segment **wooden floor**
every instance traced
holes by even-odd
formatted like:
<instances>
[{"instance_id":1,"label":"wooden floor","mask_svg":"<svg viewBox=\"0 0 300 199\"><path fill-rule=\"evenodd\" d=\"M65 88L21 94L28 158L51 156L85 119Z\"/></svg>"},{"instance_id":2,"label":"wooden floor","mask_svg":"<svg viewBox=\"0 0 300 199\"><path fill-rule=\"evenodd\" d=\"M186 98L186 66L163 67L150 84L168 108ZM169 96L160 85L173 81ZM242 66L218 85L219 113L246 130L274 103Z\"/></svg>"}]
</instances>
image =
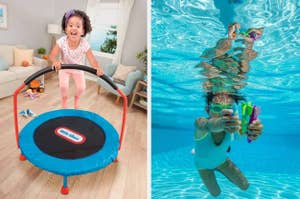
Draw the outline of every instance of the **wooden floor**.
<instances>
[{"instance_id":1,"label":"wooden floor","mask_svg":"<svg viewBox=\"0 0 300 199\"><path fill-rule=\"evenodd\" d=\"M34 166L29 161L19 161L19 151L16 146L13 124L13 97L8 97L0 100L0 198L25 199L33 199L37 198L46 199L62 198L67 199L94 199L98 198L109 199L142 199L147 198L147 115L145 111L135 108L128 110L127 119L127 123L123 145L118 157L119 162L110 165L104 169L93 173L77 176L73 176L68 179L68 185L71 192L67 195L61 195L60 190L62 183L62 177L42 170ZM81 109L93 111L105 118L119 131L121 125L122 103L118 105L114 104L115 96L102 90L101 94L97 96L97 86L95 82L91 81L87 81L87 88L80 101ZM46 81L46 92L40 95L38 99L31 100L20 94L18 102L19 106L18 111L28 108L38 114L60 108L60 100L57 77L55 76ZM31 119L19 118L20 129L30 121ZM73 96L74 83L70 82L71 87L69 96ZM70 98L68 107L73 108L73 98Z\"/></svg>"}]
</instances>

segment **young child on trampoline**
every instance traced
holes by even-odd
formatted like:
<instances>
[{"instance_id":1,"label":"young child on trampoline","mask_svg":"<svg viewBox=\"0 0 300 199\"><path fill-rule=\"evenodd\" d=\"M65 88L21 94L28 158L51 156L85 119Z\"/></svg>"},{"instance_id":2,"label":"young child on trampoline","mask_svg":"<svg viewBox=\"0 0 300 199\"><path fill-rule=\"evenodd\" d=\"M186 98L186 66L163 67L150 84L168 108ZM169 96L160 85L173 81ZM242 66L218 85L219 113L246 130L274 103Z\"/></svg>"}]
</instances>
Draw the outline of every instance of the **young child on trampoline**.
<instances>
[{"instance_id":1,"label":"young child on trampoline","mask_svg":"<svg viewBox=\"0 0 300 199\"><path fill-rule=\"evenodd\" d=\"M61 64L78 64L83 65L86 56L91 66L97 70L97 75L99 76L103 74L102 70L99 66L86 39L82 38L88 33L92 31L92 29L89 18L85 12L78 10L69 10L63 16L61 25L62 29L66 35L58 39L49 56L49 60L52 62L52 66L59 74L59 85L62 98L62 109L67 107L68 94L69 86L69 79L71 75L76 85L76 90L74 98L74 107L75 109L79 108L79 99L86 87L84 73L83 71L70 69L58 70L61 68ZM61 59L57 58L60 54Z\"/></svg>"}]
</instances>

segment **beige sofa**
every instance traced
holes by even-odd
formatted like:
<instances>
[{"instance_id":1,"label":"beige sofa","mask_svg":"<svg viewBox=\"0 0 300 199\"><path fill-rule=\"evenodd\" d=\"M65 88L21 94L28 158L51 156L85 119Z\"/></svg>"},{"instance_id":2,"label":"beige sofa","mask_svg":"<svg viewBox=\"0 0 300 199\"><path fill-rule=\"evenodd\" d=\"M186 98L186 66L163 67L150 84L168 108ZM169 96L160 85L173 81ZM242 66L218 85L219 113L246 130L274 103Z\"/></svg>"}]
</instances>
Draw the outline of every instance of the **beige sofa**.
<instances>
[{"instance_id":1,"label":"beige sofa","mask_svg":"<svg viewBox=\"0 0 300 199\"><path fill-rule=\"evenodd\" d=\"M0 43L0 58L5 61L3 62L9 66L7 70L0 70L0 98L1 98L13 95L14 91L23 83L26 78L37 71L38 71L44 67L48 66L48 61L46 60L35 57L33 57L33 61L32 65L26 67L20 66L14 66L14 50L13 50L15 47L20 48L25 48L25 46L17 45L1 45ZM42 79L43 81L43 76Z\"/></svg>"}]
</instances>

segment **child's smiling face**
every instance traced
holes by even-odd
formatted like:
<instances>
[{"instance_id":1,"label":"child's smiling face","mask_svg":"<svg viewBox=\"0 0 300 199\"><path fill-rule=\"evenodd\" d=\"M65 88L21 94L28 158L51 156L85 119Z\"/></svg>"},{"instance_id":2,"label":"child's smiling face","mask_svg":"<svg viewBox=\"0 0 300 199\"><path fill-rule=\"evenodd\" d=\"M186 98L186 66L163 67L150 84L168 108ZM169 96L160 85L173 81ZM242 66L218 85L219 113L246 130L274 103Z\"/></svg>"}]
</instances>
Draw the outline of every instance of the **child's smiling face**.
<instances>
[{"instance_id":1,"label":"child's smiling face","mask_svg":"<svg viewBox=\"0 0 300 199\"><path fill-rule=\"evenodd\" d=\"M71 16L73 17L70 17L67 23L67 25L65 29L65 31L68 37L71 41L76 41L80 40L81 36L84 35L83 20L81 17L75 16Z\"/></svg>"}]
</instances>

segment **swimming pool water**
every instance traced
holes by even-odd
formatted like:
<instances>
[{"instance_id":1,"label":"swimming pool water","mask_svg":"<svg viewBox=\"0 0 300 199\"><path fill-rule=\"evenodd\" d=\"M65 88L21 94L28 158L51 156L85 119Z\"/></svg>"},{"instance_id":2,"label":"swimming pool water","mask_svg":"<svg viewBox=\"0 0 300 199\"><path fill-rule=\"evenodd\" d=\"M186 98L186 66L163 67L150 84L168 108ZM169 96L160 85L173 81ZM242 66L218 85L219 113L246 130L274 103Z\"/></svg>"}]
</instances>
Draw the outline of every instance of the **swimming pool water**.
<instances>
[{"instance_id":1,"label":"swimming pool water","mask_svg":"<svg viewBox=\"0 0 300 199\"><path fill-rule=\"evenodd\" d=\"M153 165L156 169L152 170L152 198L159 198L163 199L176 198L214 198L207 191L204 185L200 179L197 172L193 167L189 167L188 162L193 162L193 159L189 147L176 150L156 155ZM231 183L223 176L216 172L218 183L222 190L222 194L218 198L226 198L230 199L234 198L238 199L261 198L265 199L270 198L282 198L293 199L299 198L300 194L299 184L300 178L300 174L293 174L248 170L248 165L244 167L238 164L238 165L248 179L250 186L247 191L242 191ZM168 162L174 164L179 164L179 166L172 166L168 164L166 165L159 162ZM181 157L181 162L175 161L171 157ZM186 161L185 165L182 161Z\"/></svg>"},{"instance_id":2,"label":"swimming pool water","mask_svg":"<svg viewBox=\"0 0 300 199\"><path fill-rule=\"evenodd\" d=\"M247 81L248 85L241 91L248 99L262 108L260 118L264 125L263 135L255 142L249 144L244 140L239 140L235 142L229 155L242 171L250 182L250 188L246 191L241 191L222 176L218 174L218 181L223 193L217 198L300 198L300 135L299 129L300 125L300 43L300 1L290 1L271 0L267 1L241 0L237 1L217 0L213 1L209 0L194 1L182 0L167 0L163 1L153 0L152 5L152 198L211 198L194 168L193 156L190 152L193 147L193 124L196 117L207 115L204 111L204 95L201 84L203 79L199 71L193 67L201 61L199 57L206 48L213 47L220 38L226 37L226 25L237 20L245 30L250 27L264 27L264 36L255 43L254 49L259 53L257 58L250 62L251 67Z\"/></svg>"}]
</instances>

